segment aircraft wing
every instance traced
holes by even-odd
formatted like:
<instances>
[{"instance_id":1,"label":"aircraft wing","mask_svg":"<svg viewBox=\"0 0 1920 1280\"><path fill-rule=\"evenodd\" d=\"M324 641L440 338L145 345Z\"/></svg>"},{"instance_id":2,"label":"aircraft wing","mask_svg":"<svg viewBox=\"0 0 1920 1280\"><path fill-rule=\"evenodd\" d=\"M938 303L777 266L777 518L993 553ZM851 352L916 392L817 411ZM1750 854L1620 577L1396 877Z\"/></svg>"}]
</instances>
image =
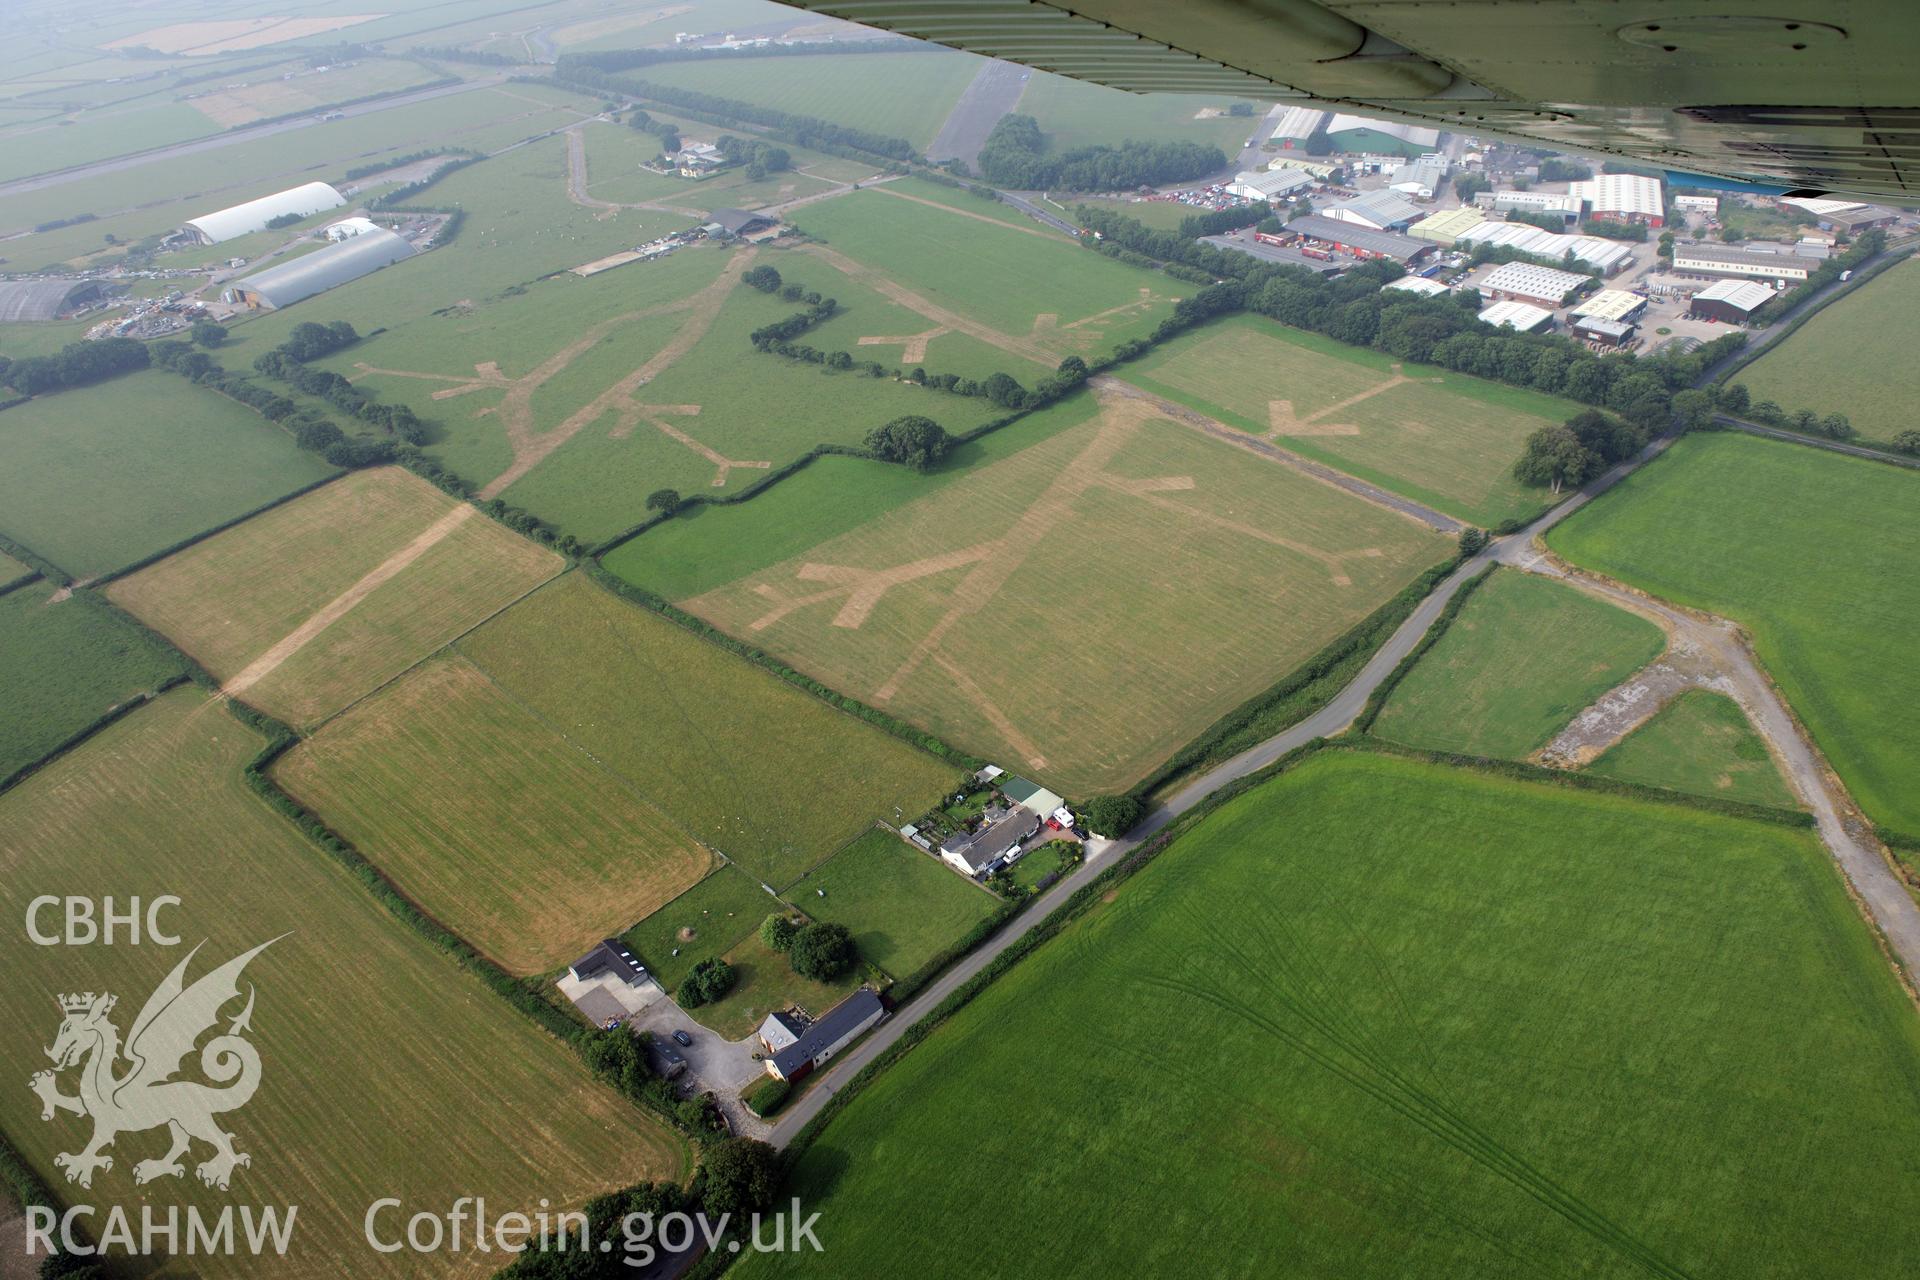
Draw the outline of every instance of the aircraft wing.
<instances>
[{"instance_id":1,"label":"aircraft wing","mask_svg":"<svg viewBox=\"0 0 1920 1280\"><path fill-rule=\"evenodd\" d=\"M808 10L1125 90L1222 94L1300 101L1469 134L1492 134L1806 194L1836 192L1920 203L1920 2L1910 0L1788 0L1780 4L1718 0L1070 0L1070 6L1030 0L786 0Z\"/></svg>"}]
</instances>

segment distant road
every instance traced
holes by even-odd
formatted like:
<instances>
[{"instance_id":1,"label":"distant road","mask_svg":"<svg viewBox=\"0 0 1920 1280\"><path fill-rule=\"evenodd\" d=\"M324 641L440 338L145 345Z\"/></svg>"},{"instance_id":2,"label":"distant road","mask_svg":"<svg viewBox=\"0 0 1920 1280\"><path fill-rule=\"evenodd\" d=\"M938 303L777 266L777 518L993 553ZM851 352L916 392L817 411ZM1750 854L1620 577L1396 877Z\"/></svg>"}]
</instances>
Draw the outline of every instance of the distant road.
<instances>
[{"instance_id":1,"label":"distant road","mask_svg":"<svg viewBox=\"0 0 1920 1280\"><path fill-rule=\"evenodd\" d=\"M47 189L110 173L119 172L305 128L322 122L319 111L292 119L227 131L207 137L0 184L0 198ZM396 95L346 107L330 109L345 117L360 116L498 84L508 78L504 72L485 77Z\"/></svg>"},{"instance_id":2,"label":"distant road","mask_svg":"<svg viewBox=\"0 0 1920 1280\"><path fill-rule=\"evenodd\" d=\"M980 149L993 128L1017 103L1032 73L1026 67L994 59L984 64L958 100L926 153L929 159L937 162L956 158L965 161L970 171L976 166Z\"/></svg>"},{"instance_id":3,"label":"distant road","mask_svg":"<svg viewBox=\"0 0 1920 1280\"><path fill-rule=\"evenodd\" d=\"M1908 468L1920 469L1920 458L1900 456L1889 451L1849 444L1841 441L1820 438L1768 426L1725 414L1716 414L1714 421L1747 433Z\"/></svg>"},{"instance_id":4,"label":"distant road","mask_svg":"<svg viewBox=\"0 0 1920 1280\"><path fill-rule=\"evenodd\" d=\"M1007 191L997 190L993 193L1002 201L1044 224L1071 235L1079 236L1081 229L1061 215L1043 207L1035 197L1039 192L1031 196Z\"/></svg>"}]
</instances>

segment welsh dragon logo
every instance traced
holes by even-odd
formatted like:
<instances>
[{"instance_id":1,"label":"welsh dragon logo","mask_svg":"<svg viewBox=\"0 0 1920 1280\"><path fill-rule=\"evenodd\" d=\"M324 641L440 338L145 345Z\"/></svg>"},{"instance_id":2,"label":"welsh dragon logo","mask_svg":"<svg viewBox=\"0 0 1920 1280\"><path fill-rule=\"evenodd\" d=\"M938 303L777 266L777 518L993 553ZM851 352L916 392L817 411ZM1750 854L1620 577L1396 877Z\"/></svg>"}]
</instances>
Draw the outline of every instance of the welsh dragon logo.
<instances>
[{"instance_id":1,"label":"welsh dragon logo","mask_svg":"<svg viewBox=\"0 0 1920 1280\"><path fill-rule=\"evenodd\" d=\"M177 965L148 998L122 1045L119 1029L110 1019L117 996L90 992L57 997L64 1018L52 1047L46 1050L56 1067L33 1075L29 1085L42 1101L44 1121L63 1111L92 1117L95 1126L92 1138L81 1151L56 1155L54 1161L70 1182L89 1188L95 1170L112 1170L113 1158L105 1152L119 1135L167 1126L172 1144L164 1156L139 1161L133 1168L136 1184L185 1174L182 1161L196 1139L214 1148L211 1157L196 1166L197 1177L206 1185L226 1190L235 1167L251 1165L250 1156L233 1148L234 1135L222 1129L216 1117L243 1107L255 1094L262 1074L258 1051L242 1034L249 1030L255 995L249 983L245 1005L226 1028L199 1049L199 1070L210 1083L176 1077L203 1034L218 1023L221 1009L240 996L239 976L250 961L278 938L245 952L187 986L184 975L199 946ZM60 1093L58 1073L79 1067L78 1095Z\"/></svg>"}]
</instances>

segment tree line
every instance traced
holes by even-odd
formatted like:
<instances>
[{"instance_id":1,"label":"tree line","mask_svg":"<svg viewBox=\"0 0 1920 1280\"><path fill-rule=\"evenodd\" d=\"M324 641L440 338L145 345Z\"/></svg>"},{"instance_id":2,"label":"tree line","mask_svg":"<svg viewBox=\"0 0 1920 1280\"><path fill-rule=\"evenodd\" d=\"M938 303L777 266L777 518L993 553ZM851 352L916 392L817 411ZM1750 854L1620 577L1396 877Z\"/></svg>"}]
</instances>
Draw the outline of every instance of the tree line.
<instances>
[{"instance_id":1,"label":"tree line","mask_svg":"<svg viewBox=\"0 0 1920 1280\"><path fill-rule=\"evenodd\" d=\"M1228 158L1219 148L1187 141L1159 142L1127 139L1118 146L1090 145L1051 155L1035 117L1015 113L999 120L978 154L980 176L998 186L1019 189L1052 189L1090 191L1111 191L1194 179L1225 167Z\"/></svg>"},{"instance_id":2,"label":"tree line","mask_svg":"<svg viewBox=\"0 0 1920 1280\"><path fill-rule=\"evenodd\" d=\"M151 360L149 350L143 343L130 338L114 337L93 341L70 343L53 355L23 357L8 363L0 374L6 385L23 395L32 396L90 384L149 367Z\"/></svg>"}]
</instances>

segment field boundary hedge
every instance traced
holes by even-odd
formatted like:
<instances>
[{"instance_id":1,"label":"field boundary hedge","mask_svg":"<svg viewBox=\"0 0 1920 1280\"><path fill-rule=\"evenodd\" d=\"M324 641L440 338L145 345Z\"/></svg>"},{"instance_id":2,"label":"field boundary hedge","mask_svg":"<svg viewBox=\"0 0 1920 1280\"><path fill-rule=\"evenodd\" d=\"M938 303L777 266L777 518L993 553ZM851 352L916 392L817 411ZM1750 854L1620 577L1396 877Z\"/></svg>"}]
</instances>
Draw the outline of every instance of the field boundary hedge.
<instances>
[{"instance_id":1,"label":"field boundary hedge","mask_svg":"<svg viewBox=\"0 0 1920 1280\"><path fill-rule=\"evenodd\" d=\"M594 559L586 562L586 575L613 595L649 610L699 637L765 670L790 685L929 754L972 772L986 763L982 759L960 751L934 735L918 729L886 713L839 692L790 667L769 654L718 629L651 592L624 581Z\"/></svg>"},{"instance_id":2,"label":"field boundary hedge","mask_svg":"<svg viewBox=\"0 0 1920 1280\"><path fill-rule=\"evenodd\" d=\"M1732 414L1715 412L1714 423L1757 437L1813 447L1845 456L1910 469L1920 469L1920 457L1895 453L1890 446L1884 448L1874 443L1861 443L1856 440L1839 441L1829 437L1812 435L1789 427L1777 427L1752 421Z\"/></svg>"},{"instance_id":3,"label":"field boundary hedge","mask_svg":"<svg viewBox=\"0 0 1920 1280\"><path fill-rule=\"evenodd\" d=\"M32 572L60 586L71 586L74 579L63 570L45 559L32 550L5 535L0 533L0 551L23 564ZM22 584L16 582L8 586L9 590Z\"/></svg>"},{"instance_id":4,"label":"field boundary hedge","mask_svg":"<svg viewBox=\"0 0 1920 1280\"><path fill-rule=\"evenodd\" d=\"M1393 597L1267 689L1228 712L1126 793L1143 799L1179 779L1237 754L1228 747L1234 736L1253 726L1259 717L1332 672L1341 663L1364 652L1369 656L1380 648L1414 611L1462 562L1457 555L1428 569ZM1304 707L1296 718L1273 732L1279 732L1319 710L1340 691L1337 687Z\"/></svg>"},{"instance_id":5,"label":"field boundary hedge","mask_svg":"<svg viewBox=\"0 0 1920 1280\"><path fill-rule=\"evenodd\" d=\"M162 681L151 689L137 692L73 733L35 760L21 766L0 780L0 795L4 793L135 710L174 688L193 679L189 672L183 671Z\"/></svg>"},{"instance_id":6,"label":"field boundary hedge","mask_svg":"<svg viewBox=\"0 0 1920 1280\"><path fill-rule=\"evenodd\" d=\"M88 581L88 586L105 586L139 571L207 539L336 481L347 472L337 469L333 474L322 477L258 506L236 515L127 564L99 575Z\"/></svg>"},{"instance_id":7,"label":"field boundary hedge","mask_svg":"<svg viewBox=\"0 0 1920 1280\"><path fill-rule=\"evenodd\" d=\"M1397 687L1425 655L1448 630L1467 600L1502 567L1495 561L1485 570L1464 581L1420 640L1371 693L1353 728L1359 733L1367 734Z\"/></svg>"}]
</instances>

